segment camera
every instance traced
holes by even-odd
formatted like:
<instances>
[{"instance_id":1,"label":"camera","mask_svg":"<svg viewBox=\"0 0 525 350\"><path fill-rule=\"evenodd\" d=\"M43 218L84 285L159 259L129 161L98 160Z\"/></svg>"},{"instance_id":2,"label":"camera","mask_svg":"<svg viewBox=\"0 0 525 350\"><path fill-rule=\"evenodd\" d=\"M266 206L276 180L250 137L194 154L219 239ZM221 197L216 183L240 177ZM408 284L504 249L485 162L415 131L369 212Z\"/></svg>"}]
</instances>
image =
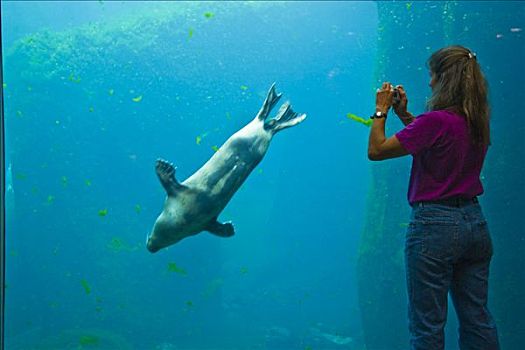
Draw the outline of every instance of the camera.
<instances>
[{"instance_id":1,"label":"camera","mask_svg":"<svg viewBox=\"0 0 525 350\"><path fill-rule=\"evenodd\" d=\"M401 99L399 91L397 88L394 88L393 97L393 105L396 105L400 103Z\"/></svg>"}]
</instances>

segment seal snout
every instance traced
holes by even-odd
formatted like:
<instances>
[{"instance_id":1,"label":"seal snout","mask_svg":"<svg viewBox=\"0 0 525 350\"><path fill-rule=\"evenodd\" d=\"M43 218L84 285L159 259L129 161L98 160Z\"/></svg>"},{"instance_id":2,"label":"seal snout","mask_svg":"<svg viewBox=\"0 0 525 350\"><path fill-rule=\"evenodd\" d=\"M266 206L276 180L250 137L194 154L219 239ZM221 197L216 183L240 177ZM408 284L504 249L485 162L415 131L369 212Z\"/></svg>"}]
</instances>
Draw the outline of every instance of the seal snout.
<instances>
[{"instance_id":1,"label":"seal snout","mask_svg":"<svg viewBox=\"0 0 525 350\"><path fill-rule=\"evenodd\" d=\"M151 238L148 238L146 246L148 250L151 253L155 253L157 252L162 248L154 244L153 243Z\"/></svg>"}]
</instances>

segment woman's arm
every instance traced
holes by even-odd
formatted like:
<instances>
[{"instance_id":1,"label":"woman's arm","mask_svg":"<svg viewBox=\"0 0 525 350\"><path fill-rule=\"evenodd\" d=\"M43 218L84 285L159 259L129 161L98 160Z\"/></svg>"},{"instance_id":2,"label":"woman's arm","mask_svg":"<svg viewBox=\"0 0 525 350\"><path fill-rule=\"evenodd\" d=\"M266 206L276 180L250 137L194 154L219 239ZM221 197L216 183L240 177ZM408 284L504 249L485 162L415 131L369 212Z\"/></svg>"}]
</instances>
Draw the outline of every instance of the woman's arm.
<instances>
[{"instance_id":1,"label":"woman's arm","mask_svg":"<svg viewBox=\"0 0 525 350\"><path fill-rule=\"evenodd\" d=\"M398 85L397 84L396 89L399 95L398 100L399 98L399 102L393 106L394 111L398 116L402 122L405 126L411 123L415 118L411 113L407 111L408 100L403 86L402 85Z\"/></svg>"},{"instance_id":2,"label":"woman's arm","mask_svg":"<svg viewBox=\"0 0 525 350\"><path fill-rule=\"evenodd\" d=\"M398 116L402 123L406 126L412 122L415 118L410 112L407 111L403 114L402 115L398 114Z\"/></svg>"},{"instance_id":3,"label":"woman's arm","mask_svg":"<svg viewBox=\"0 0 525 350\"><path fill-rule=\"evenodd\" d=\"M390 137L387 139L385 135L385 118L380 118L382 119L375 118L371 128L368 150L368 158L371 160L376 161L393 158L404 156L409 154L403 147L395 135Z\"/></svg>"},{"instance_id":4,"label":"woman's arm","mask_svg":"<svg viewBox=\"0 0 525 350\"><path fill-rule=\"evenodd\" d=\"M375 161L403 156L409 154L403 147L395 135L389 138L386 138L385 133L386 114L392 105L393 95L393 88L391 84L386 81L378 91L376 97L376 112L382 112L385 116L382 118L374 118L369 137L368 158Z\"/></svg>"}]
</instances>

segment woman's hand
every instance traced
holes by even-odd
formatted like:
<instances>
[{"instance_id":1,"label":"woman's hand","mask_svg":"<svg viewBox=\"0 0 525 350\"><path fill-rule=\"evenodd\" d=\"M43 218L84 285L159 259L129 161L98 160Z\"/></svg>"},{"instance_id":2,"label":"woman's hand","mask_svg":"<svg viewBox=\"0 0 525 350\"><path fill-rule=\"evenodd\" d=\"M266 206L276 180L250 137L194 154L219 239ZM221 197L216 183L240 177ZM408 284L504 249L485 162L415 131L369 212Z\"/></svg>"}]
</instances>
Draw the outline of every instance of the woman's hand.
<instances>
[{"instance_id":1,"label":"woman's hand","mask_svg":"<svg viewBox=\"0 0 525 350\"><path fill-rule=\"evenodd\" d=\"M381 89L378 89L376 95L376 112L387 113L391 106L392 107L394 90L392 85L388 82L383 82Z\"/></svg>"},{"instance_id":2,"label":"woman's hand","mask_svg":"<svg viewBox=\"0 0 525 350\"><path fill-rule=\"evenodd\" d=\"M407 109L408 101L405 90L404 89L402 85L397 85L396 88L398 92L399 96L399 102L393 106L394 111L399 117L403 118L407 116L408 114Z\"/></svg>"}]
</instances>

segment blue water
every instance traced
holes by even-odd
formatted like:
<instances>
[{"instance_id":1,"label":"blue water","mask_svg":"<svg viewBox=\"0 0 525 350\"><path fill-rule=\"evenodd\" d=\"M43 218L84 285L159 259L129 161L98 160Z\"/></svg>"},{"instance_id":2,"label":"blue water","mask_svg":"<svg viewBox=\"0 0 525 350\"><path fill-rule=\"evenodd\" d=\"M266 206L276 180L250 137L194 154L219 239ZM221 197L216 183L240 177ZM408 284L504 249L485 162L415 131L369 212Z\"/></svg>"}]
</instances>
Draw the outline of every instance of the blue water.
<instances>
[{"instance_id":1,"label":"blue water","mask_svg":"<svg viewBox=\"0 0 525 350\"><path fill-rule=\"evenodd\" d=\"M6 340L9 349L365 349L356 284L356 267L360 237L363 231L371 167L366 155L369 128L346 117L349 112L365 118L373 111L378 29L376 2L190 3L94 2L2 2L2 27L6 108L7 163L12 171L12 190L8 196ZM153 255L145 249L145 239L162 207L165 194L154 173L154 162L160 156L176 164L178 180L183 181L209 159L218 146L255 116L272 82L296 111L308 115L304 123L276 135L265 157L218 218L235 222L236 235L222 239L204 232ZM427 57L418 57L422 70L412 83L414 111L423 112L428 76L424 63ZM409 157L393 161L396 167L407 170ZM400 187L408 184L408 174L400 179ZM400 128L400 123L392 120L391 131Z\"/></svg>"}]
</instances>

